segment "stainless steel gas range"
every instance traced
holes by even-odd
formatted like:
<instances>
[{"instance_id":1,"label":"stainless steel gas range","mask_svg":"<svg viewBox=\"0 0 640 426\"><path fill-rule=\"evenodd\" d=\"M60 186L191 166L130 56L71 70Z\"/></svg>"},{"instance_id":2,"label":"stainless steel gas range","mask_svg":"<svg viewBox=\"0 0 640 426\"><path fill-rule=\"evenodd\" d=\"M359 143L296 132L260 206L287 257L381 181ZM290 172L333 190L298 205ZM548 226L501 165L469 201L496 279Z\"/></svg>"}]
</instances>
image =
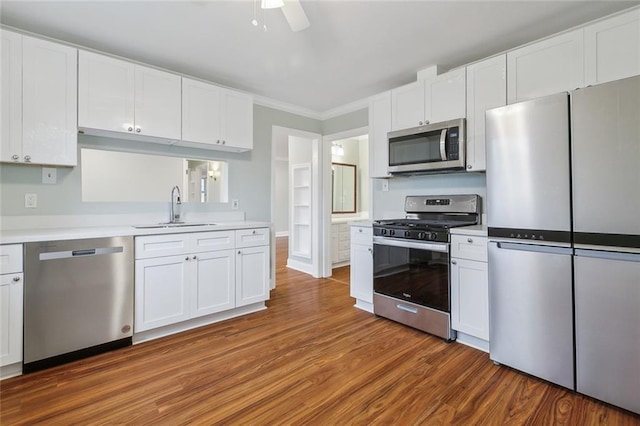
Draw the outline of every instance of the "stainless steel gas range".
<instances>
[{"instance_id":1,"label":"stainless steel gas range","mask_svg":"<svg viewBox=\"0 0 640 426\"><path fill-rule=\"evenodd\" d=\"M450 228L478 224L480 213L480 196L474 194L470 195L428 196L407 196L405 202L406 217L401 219L375 221L373 225L374 274L374 296L373 301L375 314L438 336L448 341L455 341L455 331L451 330L450 311Z\"/></svg>"}]
</instances>

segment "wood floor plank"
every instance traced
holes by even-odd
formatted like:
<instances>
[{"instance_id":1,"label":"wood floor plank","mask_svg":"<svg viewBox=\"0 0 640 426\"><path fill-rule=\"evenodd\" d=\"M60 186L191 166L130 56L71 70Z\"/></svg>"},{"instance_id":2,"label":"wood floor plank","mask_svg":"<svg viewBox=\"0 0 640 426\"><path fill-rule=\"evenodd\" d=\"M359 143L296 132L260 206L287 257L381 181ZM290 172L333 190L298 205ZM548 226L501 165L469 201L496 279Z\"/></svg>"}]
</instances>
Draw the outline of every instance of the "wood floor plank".
<instances>
[{"instance_id":1,"label":"wood floor plank","mask_svg":"<svg viewBox=\"0 0 640 426\"><path fill-rule=\"evenodd\" d=\"M437 338L354 308L349 293L349 267L335 269L333 278L316 279L286 267L286 238L277 238L277 288L272 291L267 310L115 351L47 370L10 379L0 382L0 425L53 424L109 424L160 425L192 424L267 425L443 425L492 424L569 425L640 425L640 417L491 362L487 354L457 343L448 344Z\"/></svg>"}]
</instances>

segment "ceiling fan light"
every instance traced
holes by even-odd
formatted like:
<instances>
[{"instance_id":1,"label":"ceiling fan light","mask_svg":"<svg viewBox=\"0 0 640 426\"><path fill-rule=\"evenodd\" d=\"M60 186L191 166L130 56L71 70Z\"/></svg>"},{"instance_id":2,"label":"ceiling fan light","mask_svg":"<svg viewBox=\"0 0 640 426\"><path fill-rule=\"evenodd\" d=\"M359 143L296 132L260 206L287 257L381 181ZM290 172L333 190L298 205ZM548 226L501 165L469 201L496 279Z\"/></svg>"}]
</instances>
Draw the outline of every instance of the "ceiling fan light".
<instances>
[{"instance_id":1,"label":"ceiling fan light","mask_svg":"<svg viewBox=\"0 0 640 426\"><path fill-rule=\"evenodd\" d=\"M284 5L284 1L282 0L261 0L261 8L264 9L282 8Z\"/></svg>"}]
</instances>

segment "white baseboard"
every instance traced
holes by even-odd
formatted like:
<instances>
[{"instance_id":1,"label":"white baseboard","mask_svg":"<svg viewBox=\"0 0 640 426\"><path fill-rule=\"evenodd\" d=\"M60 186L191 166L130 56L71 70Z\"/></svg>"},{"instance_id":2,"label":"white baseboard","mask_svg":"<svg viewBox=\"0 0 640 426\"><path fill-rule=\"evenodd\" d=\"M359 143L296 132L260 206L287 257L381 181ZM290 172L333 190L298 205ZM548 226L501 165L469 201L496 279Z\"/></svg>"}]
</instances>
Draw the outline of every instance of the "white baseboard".
<instances>
[{"instance_id":1,"label":"white baseboard","mask_svg":"<svg viewBox=\"0 0 640 426\"><path fill-rule=\"evenodd\" d=\"M374 313L373 306L373 304L356 298L356 302L354 306L355 307L370 313Z\"/></svg>"},{"instance_id":2,"label":"white baseboard","mask_svg":"<svg viewBox=\"0 0 640 426\"><path fill-rule=\"evenodd\" d=\"M287 261L287 267L296 270L313 276L312 267L312 265L298 261L294 259L288 258Z\"/></svg>"},{"instance_id":3,"label":"white baseboard","mask_svg":"<svg viewBox=\"0 0 640 426\"><path fill-rule=\"evenodd\" d=\"M489 342L485 340L466 334L461 332L457 332L456 342L469 346L487 353L489 353Z\"/></svg>"}]
</instances>

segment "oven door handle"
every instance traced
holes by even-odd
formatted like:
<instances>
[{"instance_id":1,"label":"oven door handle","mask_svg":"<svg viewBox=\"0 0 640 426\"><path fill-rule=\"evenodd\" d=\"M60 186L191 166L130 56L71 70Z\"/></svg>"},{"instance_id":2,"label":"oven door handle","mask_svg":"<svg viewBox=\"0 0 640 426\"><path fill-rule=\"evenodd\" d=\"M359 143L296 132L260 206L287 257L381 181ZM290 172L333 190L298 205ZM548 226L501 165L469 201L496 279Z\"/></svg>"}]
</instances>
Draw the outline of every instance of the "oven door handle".
<instances>
[{"instance_id":1,"label":"oven door handle","mask_svg":"<svg viewBox=\"0 0 640 426\"><path fill-rule=\"evenodd\" d=\"M386 246L390 246L404 248L409 248L423 250L440 252L445 253L449 253L449 245L446 243L442 243L420 242L397 239L374 236L373 239L373 244L376 244Z\"/></svg>"}]
</instances>

